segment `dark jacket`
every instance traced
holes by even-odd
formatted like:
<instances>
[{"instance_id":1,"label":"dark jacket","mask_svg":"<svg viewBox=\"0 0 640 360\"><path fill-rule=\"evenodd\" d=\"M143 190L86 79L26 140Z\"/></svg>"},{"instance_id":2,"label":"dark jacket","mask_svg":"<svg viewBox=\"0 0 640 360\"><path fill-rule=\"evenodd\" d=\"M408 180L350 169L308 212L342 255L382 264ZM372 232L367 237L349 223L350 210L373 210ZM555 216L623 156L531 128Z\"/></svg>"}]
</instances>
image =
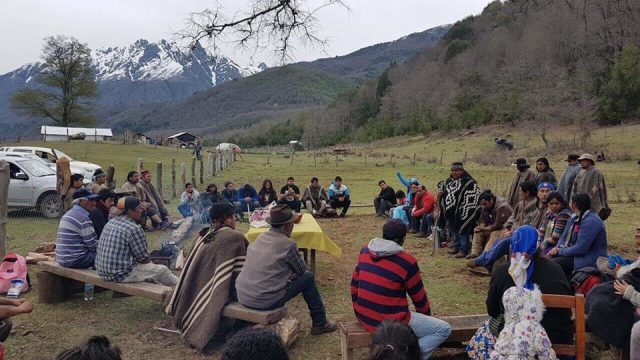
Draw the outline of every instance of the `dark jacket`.
<instances>
[{"instance_id":1,"label":"dark jacket","mask_svg":"<svg viewBox=\"0 0 640 360\"><path fill-rule=\"evenodd\" d=\"M380 199L386 200L390 202L395 205L397 202L394 189L392 187L388 186L387 185L386 189L381 190L378 196L379 196Z\"/></svg>"},{"instance_id":2,"label":"dark jacket","mask_svg":"<svg viewBox=\"0 0 640 360\"><path fill-rule=\"evenodd\" d=\"M246 191L244 187L239 190L237 190L237 194L236 201L241 202L245 202L245 198L250 197L252 202L256 202L259 201L258 194L254 187L252 187Z\"/></svg>"},{"instance_id":3,"label":"dark jacket","mask_svg":"<svg viewBox=\"0 0 640 360\"><path fill-rule=\"evenodd\" d=\"M199 195L197 202L198 203L204 208L202 209L206 209L210 207L215 203L220 202L229 202L219 193L204 192Z\"/></svg>"},{"instance_id":4,"label":"dark jacket","mask_svg":"<svg viewBox=\"0 0 640 360\"><path fill-rule=\"evenodd\" d=\"M539 286L540 290L543 294L574 295L575 294L568 281L561 266L549 259L540 256L535 258L534 265L533 279L535 284ZM541 323L547 332L553 344L573 344L573 323L571 319L572 312L568 309L563 309L547 308ZM490 316L494 318L504 313L504 309L502 299L504 292L509 288L516 285L507 270L511 264L507 263L494 270L490 283L488 295L486 301L487 311Z\"/></svg>"},{"instance_id":5,"label":"dark jacket","mask_svg":"<svg viewBox=\"0 0 640 360\"><path fill-rule=\"evenodd\" d=\"M233 191L229 191L226 189L225 189L220 192L220 193L225 200L232 204L238 201L237 199L238 195L238 191L234 189Z\"/></svg>"},{"instance_id":6,"label":"dark jacket","mask_svg":"<svg viewBox=\"0 0 640 360\"><path fill-rule=\"evenodd\" d=\"M109 210L99 201L96 202L96 207L89 213L89 217L93 223L94 229L98 238L100 237L101 233L109 218Z\"/></svg>"},{"instance_id":7,"label":"dark jacket","mask_svg":"<svg viewBox=\"0 0 640 360\"><path fill-rule=\"evenodd\" d=\"M480 215L479 223L490 227L491 231L502 230L504 227L504 225L511 216L514 211L504 198L497 197L493 208L489 211L482 209Z\"/></svg>"}]
</instances>

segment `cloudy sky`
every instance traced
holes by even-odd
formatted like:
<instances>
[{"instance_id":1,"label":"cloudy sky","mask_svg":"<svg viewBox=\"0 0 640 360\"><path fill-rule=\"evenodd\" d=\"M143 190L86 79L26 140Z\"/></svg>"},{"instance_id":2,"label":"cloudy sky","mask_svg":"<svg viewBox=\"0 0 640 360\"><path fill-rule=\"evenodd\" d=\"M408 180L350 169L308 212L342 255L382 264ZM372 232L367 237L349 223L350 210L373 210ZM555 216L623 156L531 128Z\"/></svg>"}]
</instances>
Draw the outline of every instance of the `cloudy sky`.
<instances>
[{"instance_id":1,"label":"cloudy sky","mask_svg":"<svg viewBox=\"0 0 640 360\"><path fill-rule=\"evenodd\" d=\"M125 46L141 38L153 41L164 39L173 40L176 31L183 29L185 19L190 12L200 11L215 4L214 0L0 0L0 47L0 74L8 72L26 63L39 60L43 37L60 34L71 35L88 44L93 49L112 46ZM435 26L452 23L469 15L479 13L490 0L344 0L350 9L334 6L322 9L317 16L320 22L319 35L330 41L324 53L319 49L297 47L293 55L295 61L312 60L317 58L345 54L376 43L394 40L410 33L422 31ZM222 45L220 52L242 64L256 63L263 61L270 65L276 64L278 60L269 52L254 55L242 52L231 45ZM219 4L230 14L245 9L250 2L237 0L218 0ZM319 5L327 0L306 0L310 8Z\"/></svg>"}]
</instances>

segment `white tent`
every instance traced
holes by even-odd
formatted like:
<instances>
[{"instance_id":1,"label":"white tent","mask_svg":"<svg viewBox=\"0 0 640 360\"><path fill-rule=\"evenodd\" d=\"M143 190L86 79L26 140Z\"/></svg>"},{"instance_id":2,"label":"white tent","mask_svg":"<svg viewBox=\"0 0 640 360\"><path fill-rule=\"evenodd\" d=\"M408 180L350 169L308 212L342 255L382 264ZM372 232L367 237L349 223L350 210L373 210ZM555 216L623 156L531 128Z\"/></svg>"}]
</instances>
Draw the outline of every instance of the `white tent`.
<instances>
[{"instance_id":1,"label":"white tent","mask_svg":"<svg viewBox=\"0 0 640 360\"><path fill-rule=\"evenodd\" d=\"M238 145L230 143L220 143L216 148L216 150L227 151L231 150L232 151L235 153L240 153L241 151L240 147Z\"/></svg>"}]
</instances>

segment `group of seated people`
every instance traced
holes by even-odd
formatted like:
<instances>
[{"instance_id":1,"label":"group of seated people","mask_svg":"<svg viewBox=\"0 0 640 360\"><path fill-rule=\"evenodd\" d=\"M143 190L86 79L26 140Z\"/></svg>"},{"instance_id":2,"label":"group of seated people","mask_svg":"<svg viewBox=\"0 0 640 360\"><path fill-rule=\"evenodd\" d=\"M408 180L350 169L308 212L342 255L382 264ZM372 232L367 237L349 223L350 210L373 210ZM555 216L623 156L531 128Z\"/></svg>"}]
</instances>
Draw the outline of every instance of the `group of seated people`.
<instances>
[{"instance_id":1,"label":"group of seated people","mask_svg":"<svg viewBox=\"0 0 640 360\"><path fill-rule=\"evenodd\" d=\"M216 184L209 184L204 193L199 193L190 182L185 185L185 190L181 195L181 199L178 210L184 218L199 213L203 223L208 223L208 211L213 203L224 202L233 205L237 220L243 219L245 212L251 212L256 209L267 207L272 203L285 204L298 213L304 205L308 212L317 217L329 217L335 215L342 217L346 215L351 203L350 195L348 187L344 185L340 176L336 176L326 191L316 176L312 178L309 184L302 193L292 176L288 178L285 185L277 192L270 179L265 179L259 192L252 184L245 184L240 189L236 189L233 181L225 181L223 190L219 192ZM341 209L340 215L336 212Z\"/></svg>"}]
</instances>

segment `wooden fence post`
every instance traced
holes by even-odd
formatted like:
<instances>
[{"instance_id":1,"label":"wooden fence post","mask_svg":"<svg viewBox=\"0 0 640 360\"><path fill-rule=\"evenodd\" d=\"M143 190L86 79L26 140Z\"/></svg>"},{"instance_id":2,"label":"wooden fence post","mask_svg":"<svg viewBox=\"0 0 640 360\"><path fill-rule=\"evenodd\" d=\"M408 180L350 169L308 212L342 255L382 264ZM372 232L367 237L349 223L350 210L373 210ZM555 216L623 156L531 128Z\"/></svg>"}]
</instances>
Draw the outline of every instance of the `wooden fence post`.
<instances>
[{"instance_id":1,"label":"wooden fence post","mask_svg":"<svg viewBox=\"0 0 640 360\"><path fill-rule=\"evenodd\" d=\"M413 155L413 159L412 163L414 167L416 164L416 153L414 153Z\"/></svg>"},{"instance_id":2,"label":"wooden fence post","mask_svg":"<svg viewBox=\"0 0 640 360\"><path fill-rule=\"evenodd\" d=\"M106 185L109 190L114 190L116 186L116 184L114 180L115 173L115 169L113 164L110 164L108 168L107 174L106 177Z\"/></svg>"},{"instance_id":3,"label":"wooden fence post","mask_svg":"<svg viewBox=\"0 0 640 360\"><path fill-rule=\"evenodd\" d=\"M186 167L184 162L182 162L180 166L180 175L182 183L182 188L184 188L184 186L186 183Z\"/></svg>"},{"instance_id":4,"label":"wooden fence post","mask_svg":"<svg viewBox=\"0 0 640 360\"><path fill-rule=\"evenodd\" d=\"M171 170L172 176L172 197L175 198L177 197L176 184L176 162L175 158L172 158Z\"/></svg>"},{"instance_id":5,"label":"wooden fence post","mask_svg":"<svg viewBox=\"0 0 640 360\"><path fill-rule=\"evenodd\" d=\"M295 152L295 148L294 146L292 150L291 157L290 166L292 166Z\"/></svg>"},{"instance_id":6,"label":"wooden fence post","mask_svg":"<svg viewBox=\"0 0 640 360\"><path fill-rule=\"evenodd\" d=\"M314 160L314 167L317 167L317 165L316 152L315 149L313 154Z\"/></svg>"},{"instance_id":7,"label":"wooden fence post","mask_svg":"<svg viewBox=\"0 0 640 360\"><path fill-rule=\"evenodd\" d=\"M336 167L338 167L339 155L337 152L336 157Z\"/></svg>"},{"instance_id":8,"label":"wooden fence post","mask_svg":"<svg viewBox=\"0 0 640 360\"><path fill-rule=\"evenodd\" d=\"M162 162L158 161L157 163L156 176L156 186L160 196L163 197L163 192L162 187L163 181L162 177L163 173L163 169Z\"/></svg>"},{"instance_id":9,"label":"wooden fence post","mask_svg":"<svg viewBox=\"0 0 640 360\"><path fill-rule=\"evenodd\" d=\"M271 156L270 146L268 146L267 151L267 163L269 166L270 162L270 154Z\"/></svg>"},{"instance_id":10,"label":"wooden fence post","mask_svg":"<svg viewBox=\"0 0 640 360\"><path fill-rule=\"evenodd\" d=\"M6 229L8 206L8 190L10 178L10 167L8 162L2 160L0 163L0 256L4 258L6 251Z\"/></svg>"},{"instance_id":11,"label":"wooden fence post","mask_svg":"<svg viewBox=\"0 0 640 360\"><path fill-rule=\"evenodd\" d=\"M445 150L443 149L441 152L440 164L442 165L443 163L443 158Z\"/></svg>"},{"instance_id":12,"label":"wooden fence post","mask_svg":"<svg viewBox=\"0 0 640 360\"><path fill-rule=\"evenodd\" d=\"M191 183L195 185L196 183L196 157L192 158L191 169Z\"/></svg>"},{"instance_id":13,"label":"wooden fence post","mask_svg":"<svg viewBox=\"0 0 640 360\"><path fill-rule=\"evenodd\" d=\"M138 158L137 163L137 169L138 173L141 173L144 169L144 163L142 158Z\"/></svg>"},{"instance_id":14,"label":"wooden fence post","mask_svg":"<svg viewBox=\"0 0 640 360\"><path fill-rule=\"evenodd\" d=\"M200 168L199 179L199 183L202 185L204 182L204 164L203 160L200 160Z\"/></svg>"}]
</instances>

